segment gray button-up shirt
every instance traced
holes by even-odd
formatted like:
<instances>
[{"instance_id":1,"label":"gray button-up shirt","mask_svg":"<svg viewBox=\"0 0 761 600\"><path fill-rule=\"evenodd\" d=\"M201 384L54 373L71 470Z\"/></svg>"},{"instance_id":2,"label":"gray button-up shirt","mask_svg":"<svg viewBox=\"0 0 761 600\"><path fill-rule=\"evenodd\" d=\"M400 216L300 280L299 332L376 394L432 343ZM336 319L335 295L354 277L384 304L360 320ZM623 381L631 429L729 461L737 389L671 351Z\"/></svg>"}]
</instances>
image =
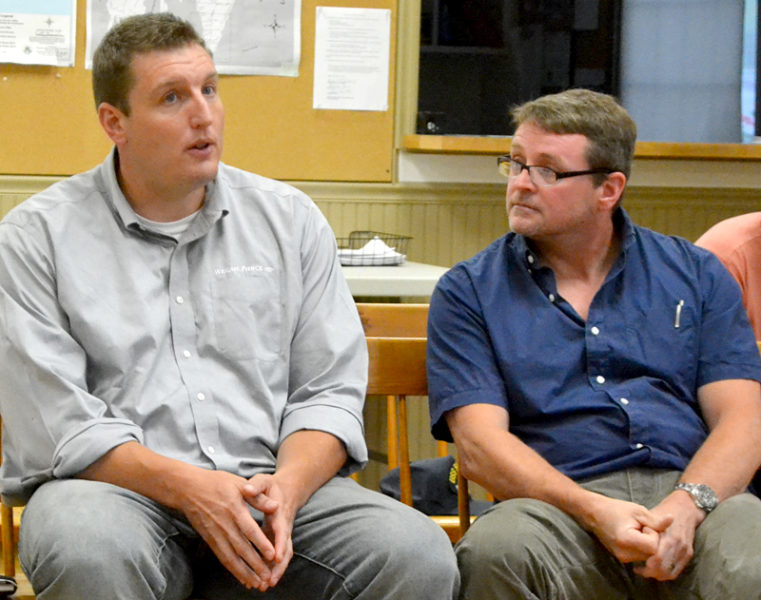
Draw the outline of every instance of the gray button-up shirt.
<instances>
[{"instance_id":1,"label":"gray button-up shirt","mask_svg":"<svg viewBox=\"0 0 761 600\"><path fill-rule=\"evenodd\" d=\"M228 471L245 477L274 470L279 443L295 430L315 429L331 433L346 444L352 470L367 461L361 418L367 371L367 353L360 320L336 258L335 239L322 214L307 196L290 186L221 164L216 181L208 186L204 207L178 240L143 227L117 185L113 153L101 166L55 185L19 205L0 224L0 409L3 419L2 493L7 502L24 503L38 485L50 479L74 476L117 445L134 440L163 455L203 467Z\"/></svg>"}]
</instances>

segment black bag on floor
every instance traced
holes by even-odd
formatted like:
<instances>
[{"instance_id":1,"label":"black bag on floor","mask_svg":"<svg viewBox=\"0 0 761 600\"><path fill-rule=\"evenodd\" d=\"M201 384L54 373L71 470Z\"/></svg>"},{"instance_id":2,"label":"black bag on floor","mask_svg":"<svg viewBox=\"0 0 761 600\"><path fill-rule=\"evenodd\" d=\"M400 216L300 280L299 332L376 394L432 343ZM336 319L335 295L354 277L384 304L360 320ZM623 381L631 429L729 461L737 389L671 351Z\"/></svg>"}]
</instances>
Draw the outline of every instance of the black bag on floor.
<instances>
[{"instance_id":1,"label":"black bag on floor","mask_svg":"<svg viewBox=\"0 0 761 600\"><path fill-rule=\"evenodd\" d=\"M413 503L414 508L428 515L458 515L457 496L457 466L452 456L435 458L410 462ZM400 481L399 468L394 468L380 480L380 492L399 500L400 496ZM492 502L474 500L470 498L470 513L477 516L493 504Z\"/></svg>"}]
</instances>

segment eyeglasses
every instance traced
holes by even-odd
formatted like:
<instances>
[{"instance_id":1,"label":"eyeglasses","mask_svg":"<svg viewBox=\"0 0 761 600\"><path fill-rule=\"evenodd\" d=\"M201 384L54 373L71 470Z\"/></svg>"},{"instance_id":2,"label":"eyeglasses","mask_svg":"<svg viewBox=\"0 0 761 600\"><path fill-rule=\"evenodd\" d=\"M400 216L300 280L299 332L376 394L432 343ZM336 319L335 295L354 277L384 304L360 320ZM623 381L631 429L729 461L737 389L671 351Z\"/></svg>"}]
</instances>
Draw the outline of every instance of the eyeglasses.
<instances>
[{"instance_id":1,"label":"eyeglasses","mask_svg":"<svg viewBox=\"0 0 761 600\"><path fill-rule=\"evenodd\" d=\"M576 171L559 172L549 167L531 165L527 165L511 157L511 155L503 155L498 157L498 168L501 174L507 177L517 177L525 170L527 170L531 181L538 186L551 186L556 184L561 180L566 178L600 173L609 174L615 172L615 169L604 168L600 168Z\"/></svg>"}]
</instances>

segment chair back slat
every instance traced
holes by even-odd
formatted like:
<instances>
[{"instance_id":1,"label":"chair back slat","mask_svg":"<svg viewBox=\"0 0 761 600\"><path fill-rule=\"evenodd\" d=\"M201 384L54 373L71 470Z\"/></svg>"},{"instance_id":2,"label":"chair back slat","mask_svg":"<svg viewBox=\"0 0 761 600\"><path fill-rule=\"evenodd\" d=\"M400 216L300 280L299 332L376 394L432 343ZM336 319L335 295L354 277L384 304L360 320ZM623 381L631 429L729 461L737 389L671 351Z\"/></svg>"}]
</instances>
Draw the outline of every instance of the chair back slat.
<instances>
[{"instance_id":1,"label":"chair back slat","mask_svg":"<svg viewBox=\"0 0 761 600\"><path fill-rule=\"evenodd\" d=\"M423 338L427 337L426 331L427 327L428 305L424 304L363 303L356 303L366 337L416 337Z\"/></svg>"},{"instance_id":2,"label":"chair back slat","mask_svg":"<svg viewBox=\"0 0 761 600\"><path fill-rule=\"evenodd\" d=\"M406 395L427 396L427 382L425 362L426 338L366 337L369 356L368 384L367 391L368 395Z\"/></svg>"}]
</instances>

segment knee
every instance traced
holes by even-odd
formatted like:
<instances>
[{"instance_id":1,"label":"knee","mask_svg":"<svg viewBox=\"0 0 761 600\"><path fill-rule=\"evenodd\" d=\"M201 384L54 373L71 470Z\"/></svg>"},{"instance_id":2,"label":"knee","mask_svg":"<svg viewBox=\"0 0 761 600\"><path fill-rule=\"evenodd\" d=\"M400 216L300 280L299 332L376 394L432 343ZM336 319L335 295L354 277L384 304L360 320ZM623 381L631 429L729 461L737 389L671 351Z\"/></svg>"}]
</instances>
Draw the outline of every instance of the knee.
<instances>
[{"instance_id":1,"label":"knee","mask_svg":"<svg viewBox=\"0 0 761 600\"><path fill-rule=\"evenodd\" d=\"M554 545L555 541L547 539L547 532L536 517L541 507L532 506L539 501L527 499L515 499L502 502L474 522L456 548L457 559L462 571L472 572L508 569L521 571L520 565L532 557L531 549L539 545Z\"/></svg>"},{"instance_id":2,"label":"knee","mask_svg":"<svg viewBox=\"0 0 761 600\"><path fill-rule=\"evenodd\" d=\"M738 586L743 590L757 593L761 586L761 509L761 500L748 493L735 496L723 501L704 521L697 530L695 546L696 550L695 560L702 577L716 586L715 578L727 581L727 585ZM732 597L747 597L741 594Z\"/></svg>"},{"instance_id":3,"label":"knee","mask_svg":"<svg viewBox=\"0 0 761 600\"><path fill-rule=\"evenodd\" d=\"M67 590L98 589L104 592L128 582L133 587L137 582L153 589L160 589L166 584L158 562L167 540L172 533L168 527L162 531L144 515L145 506L135 506L135 495L114 486L97 482L73 480L47 482L35 492L23 514L20 528L19 559L35 590L58 589Z\"/></svg>"},{"instance_id":4,"label":"knee","mask_svg":"<svg viewBox=\"0 0 761 600\"><path fill-rule=\"evenodd\" d=\"M45 552L47 560L54 559L59 555L65 555L67 561L102 562L125 559L134 552L133 547L140 545L143 532L136 526L135 517L125 510L120 488L96 482L73 480L61 480L47 483L37 490L24 511L20 527L20 550L25 556ZM94 554L98 561L92 560Z\"/></svg>"},{"instance_id":5,"label":"knee","mask_svg":"<svg viewBox=\"0 0 761 600\"><path fill-rule=\"evenodd\" d=\"M382 598L415 598L421 600L438 600L455 598L459 589L460 577L452 544L443 529L427 516L400 503L394 502L394 506L370 541L372 551L368 553L357 571L362 576L356 581L364 581L366 586L377 586L377 590L383 590Z\"/></svg>"},{"instance_id":6,"label":"knee","mask_svg":"<svg viewBox=\"0 0 761 600\"><path fill-rule=\"evenodd\" d=\"M383 545L388 567L398 572L406 573L419 579L423 578L438 581L457 579L457 564L452 544L443 529L427 516L403 505L399 505L401 514L386 531L383 537L385 543Z\"/></svg>"}]
</instances>

